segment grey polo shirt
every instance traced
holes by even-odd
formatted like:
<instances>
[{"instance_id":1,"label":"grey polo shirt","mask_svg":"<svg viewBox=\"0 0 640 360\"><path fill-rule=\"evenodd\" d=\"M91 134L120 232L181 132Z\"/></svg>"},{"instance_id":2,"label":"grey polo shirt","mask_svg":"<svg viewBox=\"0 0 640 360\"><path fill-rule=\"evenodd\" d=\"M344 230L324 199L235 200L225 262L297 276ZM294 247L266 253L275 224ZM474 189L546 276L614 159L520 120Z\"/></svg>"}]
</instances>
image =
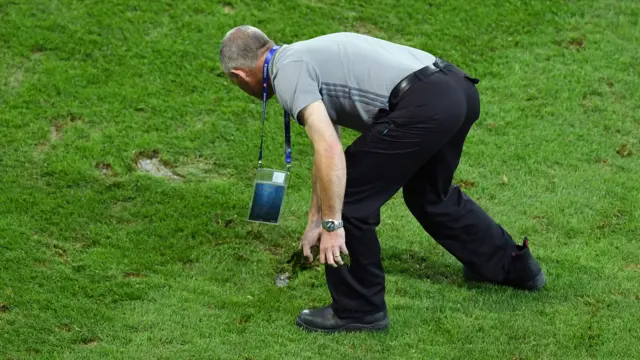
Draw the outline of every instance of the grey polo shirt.
<instances>
[{"instance_id":1,"label":"grey polo shirt","mask_svg":"<svg viewBox=\"0 0 640 360\"><path fill-rule=\"evenodd\" d=\"M435 57L427 52L364 35L352 33L334 33L283 46L278 50L269 66L269 70L275 95L282 106L301 124L298 114L304 107L317 100L323 100L333 124L349 128L363 133L371 123L373 118L380 109L387 110L389 97L392 90L407 75L434 62Z\"/></svg>"}]
</instances>

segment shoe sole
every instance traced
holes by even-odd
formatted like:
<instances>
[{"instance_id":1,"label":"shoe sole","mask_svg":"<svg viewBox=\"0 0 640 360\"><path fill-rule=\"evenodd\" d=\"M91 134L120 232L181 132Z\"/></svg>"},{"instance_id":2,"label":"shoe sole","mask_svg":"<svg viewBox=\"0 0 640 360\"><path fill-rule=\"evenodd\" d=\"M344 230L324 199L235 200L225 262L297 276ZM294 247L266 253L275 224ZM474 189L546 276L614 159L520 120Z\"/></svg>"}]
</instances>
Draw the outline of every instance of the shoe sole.
<instances>
[{"instance_id":1,"label":"shoe sole","mask_svg":"<svg viewBox=\"0 0 640 360\"><path fill-rule=\"evenodd\" d=\"M301 328L307 331L312 332L332 333L341 332L349 332L372 331L383 331L388 329L389 318L385 318L384 320L375 323L369 324L350 324L340 328L336 329L325 329L315 328L307 325L300 321L300 319L296 319L296 325Z\"/></svg>"},{"instance_id":2,"label":"shoe sole","mask_svg":"<svg viewBox=\"0 0 640 360\"><path fill-rule=\"evenodd\" d=\"M488 281L482 278L478 275L470 271L465 268L463 272L463 276L469 281L473 282L486 283L490 283L496 285L506 286L522 290L533 291L538 291L543 288L546 284L546 278L544 272L540 272L535 278L526 283L517 285L503 284Z\"/></svg>"}]
</instances>

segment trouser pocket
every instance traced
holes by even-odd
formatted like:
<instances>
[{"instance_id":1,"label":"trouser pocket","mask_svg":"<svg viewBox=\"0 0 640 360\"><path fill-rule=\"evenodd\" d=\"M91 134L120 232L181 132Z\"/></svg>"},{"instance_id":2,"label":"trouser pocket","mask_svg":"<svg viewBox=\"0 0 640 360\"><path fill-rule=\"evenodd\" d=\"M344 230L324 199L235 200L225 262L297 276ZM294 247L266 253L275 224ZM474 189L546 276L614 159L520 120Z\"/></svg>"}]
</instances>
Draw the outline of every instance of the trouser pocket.
<instances>
[{"instance_id":1,"label":"trouser pocket","mask_svg":"<svg viewBox=\"0 0 640 360\"><path fill-rule=\"evenodd\" d=\"M385 137L388 133L390 129L394 126L391 122L391 121L385 118L378 121L373 124L369 130L368 138L377 137Z\"/></svg>"}]
</instances>

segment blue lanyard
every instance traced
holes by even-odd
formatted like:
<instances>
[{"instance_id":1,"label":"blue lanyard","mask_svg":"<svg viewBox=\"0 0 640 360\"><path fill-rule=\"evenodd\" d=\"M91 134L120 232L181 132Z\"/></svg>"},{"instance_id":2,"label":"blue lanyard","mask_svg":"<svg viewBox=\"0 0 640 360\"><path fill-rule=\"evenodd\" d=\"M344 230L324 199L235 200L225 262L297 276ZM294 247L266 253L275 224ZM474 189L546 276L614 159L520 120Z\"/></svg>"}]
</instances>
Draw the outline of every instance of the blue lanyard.
<instances>
[{"instance_id":1,"label":"blue lanyard","mask_svg":"<svg viewBox=\"0 0 640 360\"><path fill-rule=\"evenodd\" d=\"M266 111L268 87L269 80L268 75L268 67L275 53L279 48L279 46L274 46L267 54L263 67L263 100L262 123L262 128L260 150L258 162L258 167L261 167L263 155L264 131L264 126L266 118ZM284 121L285 143L285 162L287 166L287 171L290 167L291 161L291 146L290 123L290 114L284 109Z\"/></svg>"}]
</instances>

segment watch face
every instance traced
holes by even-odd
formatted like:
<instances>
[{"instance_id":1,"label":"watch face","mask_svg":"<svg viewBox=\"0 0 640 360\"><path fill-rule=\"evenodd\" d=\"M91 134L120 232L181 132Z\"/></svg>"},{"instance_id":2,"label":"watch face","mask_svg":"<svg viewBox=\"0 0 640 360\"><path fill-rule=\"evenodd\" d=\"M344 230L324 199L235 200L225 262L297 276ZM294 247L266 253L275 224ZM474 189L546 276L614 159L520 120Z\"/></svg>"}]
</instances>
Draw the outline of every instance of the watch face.
<instances>
[{"instance_id":1,"label":"watch face","mask_svg":"<svg viewBox=\"0 0 640 360\"><path fill-rule=\"evenodd\" d=\"M324 228L328 231L334 231L338 229L340 224L335 221L325 221L324 224Z\"/></svg>"}]
</instances>

